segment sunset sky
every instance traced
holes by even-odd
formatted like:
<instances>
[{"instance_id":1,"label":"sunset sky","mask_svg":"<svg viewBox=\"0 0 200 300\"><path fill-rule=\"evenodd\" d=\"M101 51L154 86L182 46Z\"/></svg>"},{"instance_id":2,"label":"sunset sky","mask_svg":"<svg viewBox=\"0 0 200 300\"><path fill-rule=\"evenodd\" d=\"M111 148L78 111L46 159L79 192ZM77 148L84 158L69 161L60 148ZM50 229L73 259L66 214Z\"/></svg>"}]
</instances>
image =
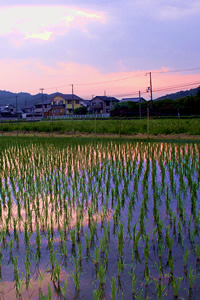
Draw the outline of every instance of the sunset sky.
<instances>
[{"instance_id":1,"label":"sunset sky","mask_svg":"<svg viewBox=\"0 0 200 300\"><path fill-rule=\"evenodd\" d=\"M148 100L150 96L146 91L150 80L149 72L152 72L153 98L169 93L196 87L200 85L200 0L73 0L23 0L0 0L0 90L5 90L13 92L28 92L32 94L38 94L40 88L44 88L44 92L49 94L57 91L63 93L71 93L71 85L74 84L74 93L86 99L91 99L92 95L103 95L114 96L120 99L124 97L137 97L139 90L144 98Z\"/></svg>"}]
</instances>

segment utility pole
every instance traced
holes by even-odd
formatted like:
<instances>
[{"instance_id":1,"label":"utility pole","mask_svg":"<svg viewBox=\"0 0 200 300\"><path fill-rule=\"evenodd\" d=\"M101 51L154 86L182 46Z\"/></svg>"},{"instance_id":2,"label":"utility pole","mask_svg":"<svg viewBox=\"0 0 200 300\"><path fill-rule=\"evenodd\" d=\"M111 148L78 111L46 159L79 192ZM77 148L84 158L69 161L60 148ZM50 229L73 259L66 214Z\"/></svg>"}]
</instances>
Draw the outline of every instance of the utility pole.
<instances>
[{"instance_id":1,"label":"utility pole","mask_svg":"<svg viewBox=\"0 0 200 300\"><path fill-rule=\"evenodd\" d=\"M147 92L151 91L150 92L151 106L152 109L153 105L153 92L152 83L152 79L151 72L147 73L146 72L146 76L148 73L150 76L150 86L147 88Z\"/></svg>"},{"instance_id":2,"label":"utility pole","mask_svg":"<svg viewBox=\"0 0 200 300\"><path fill-rule=\"evenodd\" d=\"M19 122L18 109L18 96L16 94L16 108L17 118Z\"/></svg>"},{"instance_id":3,"label":"utility pole","mask_svg":"<svg viewBox=\"0 0 200 300\"><path fill-rule=\"evenodd\" d=\"M141 121L141 92L139 90L139 115Z\"/></svg>"},{"instance_id":4,"label":"utility pole","mask_svg":"<svg viewBox=\"0 0 200 300\"><path fill-rule=\"evenodd\" d=\"M74 116L74 97L73 84L72 85L72 113Z\"/></svg>"},{"instance_id":5,"label":"utility pole","mask_svg":"<svg viewBox=\"0 0 200 300\"><path fill-rule=\"evenodd\" d=\"M40 89L42 96L42 118L44 118L44 111L43 98L43 94L44 88L40 88Z\"/></svg>"},{"instance_id":6,"label":"utility pole","mask_svg":"<svg viewBox=\"0 0 200 300\"><path fill-rule=\"evenodd\" d=\"M149 73L150 75L150 90L151 104L151 108L153 108L153 97L152 84L152 79L151 72Z\"/></svg>"}]
</instances>

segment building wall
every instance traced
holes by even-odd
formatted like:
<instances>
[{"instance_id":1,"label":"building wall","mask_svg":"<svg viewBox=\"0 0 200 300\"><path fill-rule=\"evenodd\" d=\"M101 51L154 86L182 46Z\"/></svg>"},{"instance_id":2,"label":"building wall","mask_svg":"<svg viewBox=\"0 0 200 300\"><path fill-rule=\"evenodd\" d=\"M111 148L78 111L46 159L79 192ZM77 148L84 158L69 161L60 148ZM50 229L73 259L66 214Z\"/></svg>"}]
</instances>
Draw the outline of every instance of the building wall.
<instances>
[{"instance_id":1,"label":"building wall","mask_svg":"<svg viewBox=\"0 0 200 300\"><path fill-rule=\"evenodd\" d=\"M54 105L65 104L65 110L61 110L60 108L60 113L56 112L56 108L54 108L55 115L64 114L71 114L73 109L73 104L71 99L65 99L64 97L60 96L55 96L53 99L51 104ZM79 100L74 99L74 109L75 109L81 106L81 99Z\"/></svg>"},{"instance_id":2,"label":"building wall","mask_svg":"<svg viewBox=\"0 0 200 300\"><path fill-rule=\"evenodd\" d=\"M61 104L65 104L65 99L63 97L59 96L55 96L52 101L52 104L56 105Z\"/></svg>"},{"instance_id":3,"label":"building wall","mask_svg":"<svg viewBox=\"0 0 200 300\"><path fill-rule=\"evenodd\" d=\"M66 107L67 113L72 113L73 105L72 100L66 100ZM75 109L81 106L81 100L74 100L74 109Z\"/></svg>"},{"instance_id":4,"label":"building wall","mask_svg":"<svg viewBox=\"0 0 200 300\"><path fill-rule=\"evenodd\" d=\"M102 100L98 98L93 98L95 99L91 100L90 110L91 110L95 113L105 113L105 102Z\"/></svg>"},{"instance_id":5,"label":"building wall","mask_svg":"<svg viewBox=\"0 0 200 300\"><path fill-rule=\"evenodd\" d=\"M97 97L92 100L91 101L90 106L90 110L94 113L109 113L110 111L114 106L115 102L109 101L104 101L101 99Z\"/></svg>"}]
</instances>

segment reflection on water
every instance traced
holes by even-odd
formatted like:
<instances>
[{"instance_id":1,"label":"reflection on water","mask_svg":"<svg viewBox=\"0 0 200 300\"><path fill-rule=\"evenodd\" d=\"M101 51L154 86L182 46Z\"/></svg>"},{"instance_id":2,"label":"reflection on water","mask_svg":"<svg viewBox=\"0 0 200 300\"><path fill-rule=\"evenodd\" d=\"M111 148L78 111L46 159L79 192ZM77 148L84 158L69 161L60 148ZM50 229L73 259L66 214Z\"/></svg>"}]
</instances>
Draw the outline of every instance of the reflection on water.
<instances>
[{"instance_id":1,"label":"reflection on water","mask_svg":"<svg viewBox=\"0 0 200 300\"><path fill-rule=\"evenodd\" d=\"M13 272L6 273L7 264L14 270L13 257L18 255L19 276L26 271L24 256L31 262L30 275L32 280L39 269L48 270L46 279L52 285L52 253L55 253L55 258L61 267L62 276L60 280L63 288L65 275L69 274L71 286L76 287L72 272L79 274L80 292L77 297L93 298L93 291L100 291L105 298L110 299L112 277L116 277L117 298L121 298L122 292L126 300L133 296L132 276L136 275L135 295L139 296L141 289L144 298L156 299L158 291L155 282L163 285L165 289L164 298L170 297L174 294L173 283L174 278L182 277L179 293L182 297L187 297L187 288L190 296L197 297L199 290L199 277L194 276L199 273L200 252L199 248L200 189L200 148L199 144L179 143L157 143L126 141L98 141L56 140L29 142L21 140L17 142L10 139L8 143L1 146L0 163L0 237L2 260L0 272L3 282L11 281ZM195 279L192 290L189 290L189 271ZM83 283L86 277L93 289L88 291ZM68 295L73 299L74 293L69 291ZM100 282L105 277L105 284ZM79 267L76 269L76 259ZM37 288L33 280L33 285Z\"/></svg>"}]
</instances>

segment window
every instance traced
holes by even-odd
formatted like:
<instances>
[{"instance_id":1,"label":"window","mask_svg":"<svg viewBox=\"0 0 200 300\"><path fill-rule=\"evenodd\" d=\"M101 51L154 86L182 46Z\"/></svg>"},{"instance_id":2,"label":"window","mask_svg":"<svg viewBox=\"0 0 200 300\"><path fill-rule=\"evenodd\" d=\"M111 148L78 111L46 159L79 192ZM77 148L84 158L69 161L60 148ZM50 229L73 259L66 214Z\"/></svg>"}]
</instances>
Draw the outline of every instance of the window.
<instances>
[{"instance_id":1,"label":"window","mask_svg":"<svg viewBox=\"0 0 200 300\"><path fill-rule=\"evenodd\" d=\"M111 105L110 104L107 100L106 105L107 106Z\"/></svg>"},{"instance_id":2,"label":"window","mask_svg":"<svg viewBox=\"0 0 200 300\"><path fill-rule=\"evenodd\" d=\"M71 104L73 102L70 100L68 100L68 104Z\"/></svg>"},{"instance_id":3,"label":"window","mask_svg":"<svg viewBox=\"0 0 200 300\"><path fill-rule=\"evenodd\" d=\"M79 100L76 100L75 103L78 104L79 104Z\"/></svg>"},{"instance_id":4,"label":"window","mask_svg":"<svg viewBox=\"0 0 200 300\"><path fill-rule=\"evenodd\" d=\"M63 101L60 101L59 104L62 105L63 103Z\"/></svg>"}]
</instances>

